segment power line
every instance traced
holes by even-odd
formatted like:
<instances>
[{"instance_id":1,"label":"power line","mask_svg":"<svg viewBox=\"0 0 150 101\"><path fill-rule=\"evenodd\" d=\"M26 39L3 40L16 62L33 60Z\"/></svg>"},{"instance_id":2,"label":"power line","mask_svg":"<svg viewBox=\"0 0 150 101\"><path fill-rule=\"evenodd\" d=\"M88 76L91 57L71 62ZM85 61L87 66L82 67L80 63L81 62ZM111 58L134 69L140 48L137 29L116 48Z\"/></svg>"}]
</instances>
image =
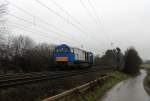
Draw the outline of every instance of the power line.
<instances>
[{"instance_id":1,"label":"power line","mask_svg":"<svg viewBox=\"0 0 150 101\"><path fill-rule=\"evenodd\" d=\"M30 23L34 25L35 23L30 21L27 23ZM34 16L33 16L33 17L37 18ZM57 13L57 12L56 11L56 13ZM22 18L21 19L22 21ZM66 19L66 18L65 17L65 19ZM83 30L82 29L82 31L83 31ZM53 30L53 32L54 32L54 31ZM85 32L84 31L84 33L85 33ZM91 37L90 36L90 38L91 38Z\"/></svg>"},{"instance_id":2,"label":"power line","mask_svg":"<svg viewBox=\"0 0 150 101\"><path fill-rule=\"evenodd\" d=\"M56 26L50 24L46 21L42 19L41 18L36 16L21 8L7 1L7 2L13 6L14 7L18 9L28 15L33 17L34 20L32 24L35 25L36 25L35 21L36 17L38 19L43 23L57 30L58 30L56 27ZM72 38L72 35L71 37L70 34L65 32L59 29L59 32L60 30L63 34L64 33L70 36L70 38L72 39L70 40L74 40L76 39ZM78 43L80 42L76 40ZM32 21L28 22L31 23L31 22ZM21 18L20 20L22 20ZM24 20L24 19L23 18L23 20Z\"/></svg>"},{"instance_id":3,"label":"power line","mask_svg":"<svg viewBox=\"0 0 150 101\"><path fill-rule=\"evenodd\" d=\"M77 20L70 14L68 13L70 12L68 12L61 6L56 2L53 0L49 0L54 4L60 9L68 16L75 22L82 27L85 27Z\"/></svg>"},{"instance_id":4,"label":"power line","mask_svg":"<svg viewBox=\"0 0 150 101\"><path fill-rule=\"evenodd\" d=\"M97 14L95 9L94 8L94 7L89 0L88 1L89 4L93 10L97 18L97 19L96 19L90 11L83 1L84 0L80 0L80 2L84 8L87 12L89 16L93 19L95 23L99 26L99 24L98 20L96 20L100 18L98 18L98 14Z\"/></svg>"},{"instance_id":5,"label":"power line","mask_svg":"<svg viewBox=\"0 0 150 101\"><path fill-rule=\"evenodd\" d=\"M34 15L23 9L22 8L15 5L9 2L9 4L10 4L14 7L18 9L28 15L34 17L32 18L37 18L38 19L42 22L46 24L55 29L57 29L56 26L50 24L46 21L42 19L41 18ZM64 31L63 33L65 33Z\"/></svg>"},{"instance_id":6,"label":"power line","mask_svg":"<svg viewBox=\"0 0 150 101\"><path fill-rule=\"evenodd\" d=\"M89 5L90 5L93 10L95 14L97 19L100 21L100 19L96 10L94 6L90 0L88 0Z\"/></svg>"},{"instance_id":7,"label":"power line","mask_svg":"<svg viewBox=\"0 0 150 101\"><path fill-rule=\"evenodd\" d=\"M66 22L70 24L76 28L77 29L86 34L87 33L87 32L83 30L79 27L77 26L69 20L59 14L55 11L44 4L38 0L34 0L37 2L42 6L46 8L53 13L62 19ZM98 40L94 38L96 37L90 36L89 37L89 38L94 40L95 41L96 41L97 44L97 41L95 40ZM84 35L86 36L88 35Z\"/></svg>"},{"instance_id":8,"label":"power line","mask_svg":"<svg viewBox=\"0 0 150 101\"><path fill-rule=\"evenodd\" d=\"M88 14L93 20L96 24L97 25L98 25L98 21L97 20L90 11L83 1L84 0L80 0L80 2L81 4ZM107 38L106 41L107 43Z\"/></svg>"},{"instance_id":9,"label":"power line","mask_svg":"<svg viewBox=\"0 0 150 101\"><path fill-rule=\"evenodd\" d=\"M12 16L15 17L15 18L23 21L34 25L35 24L31 21L29 21L23 18L21 18L12 14L8 13L7 14ZM58 34L55 35L58 35L60 33L53 31L44 27L37 25L36 24L37 27L42 28L50 32L54 33L58 33ZM71 39L68 37L66 37L66 39L70 39L70 40L75 42L78 43L80 43L78 41L71 38ZM60 34L63 38L64 36L61 35L63 34Z\"/></svg>"},{"instance_id":10,"label":"power line","mask_svg":"<svg viewBox=\"0 0 150 101\"><path fill-rule=\"evenodd\" d=\"M75 22L79 25L81 26L79 27L82 27L85 31L86 28L77 20L68 12L61 6L56 2L53 0L49 0L54 4L61 10L68 16ZM88 31L87 33L89 33ZM91 32L90 31L90 33L91 33ZM92 31L92 33L93 33L93 32ZM94 37L94 39L95 39L95 38Z\"/></svg>"},{"instance_id":11,"label":"power line","mask_svg":"<svg viewBox=\"0 0 150 101\"><path fill-rule=\"evenodd\" d=\"M84 0L80 0L80 2L84 8L87 12L89 16L93 19L98 26L99 26L100 23L101 25L101 21L95 8L92 4L90 0L88 0L88 3L91 7L94 12L94 14L97 16L94 17L93 15L83 1ZM110 38L104 30L104 26L102 24L103 29L102 27L103 31L104 34L103 34L106 39L107 42L107 39L110 43L111 45L112 41L111 42ZM95 19L95 17L96 17L96 18Z\"/></svg>"},{"instance_id":12,"label":"power line","mask_svg":"<svg viewBox=\"0 0 150 101\"><path fill-rule=\"evenodd\" d=\"M25 13L33 17L37 18L44 23L50 26L51 27L55 28L56 30L56 27L50 24L44 20L30 13L19 7L11 3L10 2L11 5ZM71 40L75 40L77 43L81 43L73 38L72 37L71 35ZM62 31L62 32L66 34L66 33L67 32ZM36 25L34 24L36 23L32 22L33 25ZM70 34L67 34L68 35L70 36ZM32 21L28 22L31 23L31 22ZM21 20L22 20L22 19L21 18Z\"/></svg>"},{"instance_id":13,"label":"power line","mask_svg":"<svg viewBox=\"0 0 150 101\"><path fill-rule=\"evenodd\" d=\"M62 19L66 22L70 24L76 28L83 32L79 27L74 24L68 19L59 14L55 11L41 2L39 0L35 0L35 1L45 8L46 8L51 12L53 13Z\"/></svg>"},{"instance_id":14,"label":"power line","mask_svg":"<svg viewBox=\"0 0 150 101\"><path fill-rule=\"evenodd\" d=\"M33 24L33 22L26 20L22 18L21 18L9 13L7 13L7 14L12 16L16 18L17 19L21 20L25 22ZM79 42L76 42L76 44L79 44ZM57 32L52 31L50 31L55 33ZM37 25L40 29L41 27ZM25 26L24 26L22 27L27 27ZM48 33L47 33L45 34L50 34ZM56 34L56 35L57 35L58 34ZM73 41L73 43L74 43L74 42Z\"/></svg>"},{"instance_id":15,"label":"power line","mask_svg":"<svg viewBox=\"0 0 150 101\"><path fill-rule=\"evenodd\" d=\"M92 2L89 0L88 1L88 2L92 9L96 17L98 22L100 23L98 24L102 24L102 27L103 25L101 22L101 21L97 12L94 6L93 4L92 6ZM110 38L104 30L104 26L102 29L103 29L105 37L111 42L109 43L112 43Z\"/></svg>"},{"instance_id":16,"label":"power line","mask_svg":"<svg viewBox=\"0 0 150 101\"><path fill-rule=\"evenodd\" d=\"M16 26L18 30L19 29L22 30L33 33L34 34L42 37L48 38L51 37L46 34L50 34L48 33L42 32L38 30L35 31L35 29L32 29L28 27L21 24L20 24L13 22L12 24L18 25ZM68 43L67 41L61 41L57 40L60 42L62 42L65 43L63 42ZM56 37L52 36L53 38L50 39L56 39ZM73 43L74 45L78 43L70 42ZM102 50L96 49L97 51L101 51ZM19 27L18 28L18 26L19 26ZM22 26L22 27L21 28L21 26ZM27 29L26 30L26 28L27 28ZM30 29L30 30L29 31L29 29ZM35 33L36 33L37 34L35 34ZM41 34L42 33L44 34Z\"/></svg>"},{"instance_id":17,"label":"power line","mask_svg":"<svg viewBox=\"0 0 150 101\"><path fill-rule=\"evenodd\" d=\"M19 29L19 30L23 30L23 31L30 32L30 33L33 33L34 35L37 35L41 37L44 37L44 38L49 39L49 36L46 36L41 34L42 33L36 32L32 30L26 29L26 27L20 27L20 26L18 27L18 26L15 26L15 28ZM59 41L58 39L57 41ZM14 23L13 23L14 24ZM14 26L14 25L13 26Z\"/></svg>"},{"instance_id":18,"label":"power line","mask_svg":"<svg viewBox=\"0 0 150 101\"><path fill-rule=\"evenodd\" d=\"M99 26L99 22L97 20L93 15L89 9L85 4L83 1L84 0L80 0L80 2L81 4L88 14L93 20L96 24L98 26ZM104 34L105 40L106 38L106 44L108 39L109 40L107 36ZM108 48L108 45L107 46Z\"/></svg>"},{"instance_id":19,"label":"power line","mask_svg":"<svg viewBox=\"0 0 150 101\"><path fill-rule=\"evenodd\" d=\"M97 20L95 18L91 13L90 11L87 7L82 0L80 0L80 2L83 7L91 18L93 19L96 24L98 24Z\"/></svg>"},{"instance_id":20,"label":"power line","mask_svg":"<svg viewBox=\"0 0 150 101\"><path fill-rule=\"evenodd\" d=\"M66 22L70 24L77 29L86 34L87 33L87 32L82 29L81 28L77 26L68 19L59 14L55 11L41 2L39 0L35 0L35 1L45 8L49 9L48 10L56 15L62 19ZM88 37L91 38L89 39L94 38L94 40L96 39L92 36ZM84 35L86 36L88 35Z\"/></svg>"},{"instance_id":21,"label":"power line","mask_svg":"<svg viewBox=\"0 0 150 101\"><path fill-rule=\"evenodd\" d=\"M13 22L12 24L17 25L17 26L15 26L15 28L20 29L25 31L30 32L36 35L38 35L44 37L48 39L51 37L51 39L57 39L57 37L54 36L49 36L49 35L47 35L49 33L41 32L41 31L37 30L36 31L30 28L29 28L26 26L16 23ZM57 41L59 41L59 42L66 42L67 43L68 42L63 40L63 41L57 40ZM41 33L44 33L44 34L41 34ZM21 28L20 26L22 26ZM52 38L52 37L54 37ZM19 27L18 27L19 26ZM27 29L26 28L27 28ZM30 30L29 29L30 29ZM55 40L56 41L56 40Z\"/></svg>"},{"instance_id":22,"label":"power line","mask_svg":"<svg viewBox=\"0 0 150 101\"><path fill-rule=\"evenodd\" d=\"M12 24L16 25L18 25L14 27L20 30L21 30L32 33L39 36L49 39L50 36L46 35L49 33L42 32L38 30L34 31L36 30L29 28L26 26L13 22ZM61 42L65 43L69 43L66 41L61 41L57 40L58 41L61 43ZM54 39L57 37L52 36L53 38L50 39ZM76 46L75 44L77 43L71 42ZM94 50L97 51L95 50L100 51L102 51L98 49ZM43 33L45 34L40 34ZM22 26L22 27L21 28L21 26ZM30 29L30 30L29 31L29 29ZM55 41L56 41L56 40L55 40Z\"/></svg>"},{"instance_id":23,"label":"power line","mask_svg":"<svg viewBox=\"0 0 150 101\"><path fill-rule=\"evenodd\" d=\"M42 32L38 30L36 32L35 29L28 28L28 27L14 22L12 24L18 25L14 28L16 28L24 31L30 32L34 34L48 39L50 36L46 35L49 34L49 33ZM63 42L68 43L67 41L60 41L58 40L61 44L61 42L65 43ZM52 39L56 39L56 37L52 36L54 38L50 38ZM96 49L97 51L101 51L102 50ZM76 44L78 43L71 42L71 43ZM19 26L19 27L18 28L18 26ZM22 26L22 27L21 28L21 26ZM27 29L26 30L26 28L27 28ZM29 29L30 29L30 30L29 31ZM44 34L41 34L42 33ZM55 40L55 41L56 41L56 40Z\"/></svg>"}]
</instances>

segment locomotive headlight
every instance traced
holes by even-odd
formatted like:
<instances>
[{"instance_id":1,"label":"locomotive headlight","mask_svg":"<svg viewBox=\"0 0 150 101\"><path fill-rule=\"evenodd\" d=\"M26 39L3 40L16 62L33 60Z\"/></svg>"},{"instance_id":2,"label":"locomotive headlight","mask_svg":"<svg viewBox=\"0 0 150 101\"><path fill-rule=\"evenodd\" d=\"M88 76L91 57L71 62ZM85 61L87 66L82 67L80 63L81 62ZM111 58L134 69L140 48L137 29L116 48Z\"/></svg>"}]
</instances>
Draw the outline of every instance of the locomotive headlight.
<instances>
[{"instance_id":1,"label":"locomotive headlight","mask_svg":"<svg viewBox=\"0 0 150 101\"><path fill-rule=\"evenodd\" d=\"M68 57L56 57L56 61L68 61Z\"/></svg>"}]
</instances>

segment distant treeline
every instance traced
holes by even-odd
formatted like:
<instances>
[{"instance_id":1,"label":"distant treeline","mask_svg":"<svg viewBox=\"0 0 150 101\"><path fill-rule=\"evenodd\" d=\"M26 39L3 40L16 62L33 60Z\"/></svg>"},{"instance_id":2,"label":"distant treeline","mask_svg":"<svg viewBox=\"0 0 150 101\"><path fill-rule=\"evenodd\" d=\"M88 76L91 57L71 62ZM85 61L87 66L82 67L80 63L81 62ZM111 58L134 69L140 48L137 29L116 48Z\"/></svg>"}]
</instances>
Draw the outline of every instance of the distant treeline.
<instances>
[{"instance_id":1,"label":"distant treeline","mask_svg":"<svg viewBox=\"0 0 150 101\"><path fill-rule=\"evenodd\" d=\"M146 64L150 64L150 60L146 60L145 62Z\"/></svg>"},{"instance_id":2,"label":"distant treeline","mask_svg":"<svg viewBox=\"0 0 150 101\"><path fill-rule=\"evenodd\" d=\"M10 33L6 26L5 25L4 13L7 12L7 4L1 4L0 7L0 20L1 18L0 25L0 72L1 74L1 70L5 75L8 71L19 72L38 72L42 71L55 70L56 68L53 57L53 50L55 46L55 45L48 44L46 43L42 43L38 44L33 41L30 37L26 36L21 36L23 35L17 36L10 36L9 33ZM98 66L101 65L110 65L108 66L116 65L116 69L122 69L127 72L139 71L139 64L143 63L137 52L134 48L127 49L127 50L124 55L123 53L122 53L120 48L116 47L118 48L112 49L108 49L103 56L96 55L94 61L94 65Z\"/></svg>"},{"instance_id":3,"label":"distant treeline","mask_svg":"<svg viewBox=\"0 0 150 101\"><path fill-rule=\"evenodd\" d=\"M50 45L46 43L40 43L38 44L33 41L30 37L26 36L21 36L23 35L17 36L3 36L1 33L0 36L0 71L2 71L5 75L8 71L17 72L39 72L44 71L55 70L59 68L56 68L53 57L53 51L55 47L55 45ZM128 48L124 55L118 47L114 49L110 49L106 50L105 54L100 57L101 56L97 55L94 58L94 65L97 66L107 65L108 66L115 66L117 70L118 69L120 70L124 69L127 72L131 71L131 72L135 70L136 73L139 69L139 65L143 62L142 61L137 52L134 48Z\"/></svg>"},{"instance_id":4,"label":"distant treeline","mask_svg":"<svg viewBox=\"0 0 150 101\"><path fill-rule=\"evenodd\" d=\"M103 65L116 66L116 68L121 69L123 68L124 62L124 58L123 54L120 49L121 48L118 48L114 49L110 49L106 50L105 54L102 56L101 57L97 55L96 57L95 55L95 58L94 61L95 59L94 64L97 65Z\"/></svg>"},{"instance_id":5,"label":"distant treeline","mask_svg":"<svg viewBox=\"0 0 150 101\"><path fill-rule=\"evenodd\" d=\"M21 35L19 36L11 36L7 37L1 36L0 45L0 70L7 74L8 71L19 72L35 72L52 70L58 69L55 66L53 56L53 51L55 47L55 45L50 45L46 43L42 43L38 44L33 41L30 37ZM123 64L123 55L120 50L119 47L118 49L108 50L106 52L102 57L96 56L95 57L94 65L116 65L119 61L120 65Z\"/></svg>"},{"instance_id":6,"label":"distant treeline","mask_svg":"<svg viewBox=\"0 0 150 101\"><path fill-rule=\"evenodd\" d=\"M40 71L45 71L53 68L53 60L52 53L55 46L53 45L49 45L45 43L37 44L30 38L26 36L20 36L22 35L15 37L8 37L5 39L1 40L0 45L0 69L4 71L6 73L9 69L9 71L11 70L17 72L23 72Z\"/></svg>"}]
</instances>

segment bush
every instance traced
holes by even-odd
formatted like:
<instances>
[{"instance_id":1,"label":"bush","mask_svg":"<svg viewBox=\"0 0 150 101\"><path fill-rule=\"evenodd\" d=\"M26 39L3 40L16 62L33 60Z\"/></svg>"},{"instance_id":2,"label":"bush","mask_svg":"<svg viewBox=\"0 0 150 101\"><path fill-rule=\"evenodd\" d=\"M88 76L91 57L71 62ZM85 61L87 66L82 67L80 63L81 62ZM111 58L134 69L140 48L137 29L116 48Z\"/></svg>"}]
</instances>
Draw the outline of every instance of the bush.
<instances>
[{"instance_id":1,"label":"bush","mask_svg":"<svg viewBox=\"0 0 150 101\"><path fill-rule=\"evenodd\" d=\"M138 56L138 52L133 48L131 48L127 49L127 51L125 53L125 57L124 55L125 61L125 66L124 70L126 73L133 74L138 73L140 68L140 63L141 65L142 61L139 55Z\"/></svg>"}]
</instances>

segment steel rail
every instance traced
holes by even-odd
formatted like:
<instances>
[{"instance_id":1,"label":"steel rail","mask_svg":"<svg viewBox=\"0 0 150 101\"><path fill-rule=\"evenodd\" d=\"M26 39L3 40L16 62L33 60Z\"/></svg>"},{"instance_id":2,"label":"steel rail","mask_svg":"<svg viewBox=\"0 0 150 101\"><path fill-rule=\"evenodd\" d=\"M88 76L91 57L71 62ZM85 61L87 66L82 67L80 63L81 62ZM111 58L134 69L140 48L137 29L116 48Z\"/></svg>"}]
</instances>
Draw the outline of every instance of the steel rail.
<instances>
[{"instance_id":1,"label":"steel rail","mask_svg":"<svg viewBox=\"0 0 150 101\"><path fill-rule=\"evenodd\" d=\"M93 81L91 81L87 83L80 86L79 86L67 91L65 91L59 94L53 96L45 99L41 101L65 101L65 97L66 98L69 96L73 95L75 93L81 93L91 88L92 86L91 85L97 86L99 81L102 80L104 80L109 77L112 77L112 74L111 74L104 76L97 79Z\"/></svg>"},{"instance_id":2,"label":"steel rail","mask_svg":"<svg viewBox=\"0 0 150 101\"><path fill-rule=\"evenodd\" d=\"M18 75L11 78L0 79L0 88L6 87L10 87L24 84L27 84L40 81L47 80L61 79L62 78L74 76L86 74L86 73L99 72L102 70L100 69L96 69L94 70L88 70L90 71L86 70L86 71L84 70L80 71L64 72L57 72L53 74L47 74L49 73L43 74L37 74L39 73L35 74L37 73L33 74L35 73L31 74L33 73L27 75L23 75L21 74L20 76Z\"/></svg>"}]
</instances>

